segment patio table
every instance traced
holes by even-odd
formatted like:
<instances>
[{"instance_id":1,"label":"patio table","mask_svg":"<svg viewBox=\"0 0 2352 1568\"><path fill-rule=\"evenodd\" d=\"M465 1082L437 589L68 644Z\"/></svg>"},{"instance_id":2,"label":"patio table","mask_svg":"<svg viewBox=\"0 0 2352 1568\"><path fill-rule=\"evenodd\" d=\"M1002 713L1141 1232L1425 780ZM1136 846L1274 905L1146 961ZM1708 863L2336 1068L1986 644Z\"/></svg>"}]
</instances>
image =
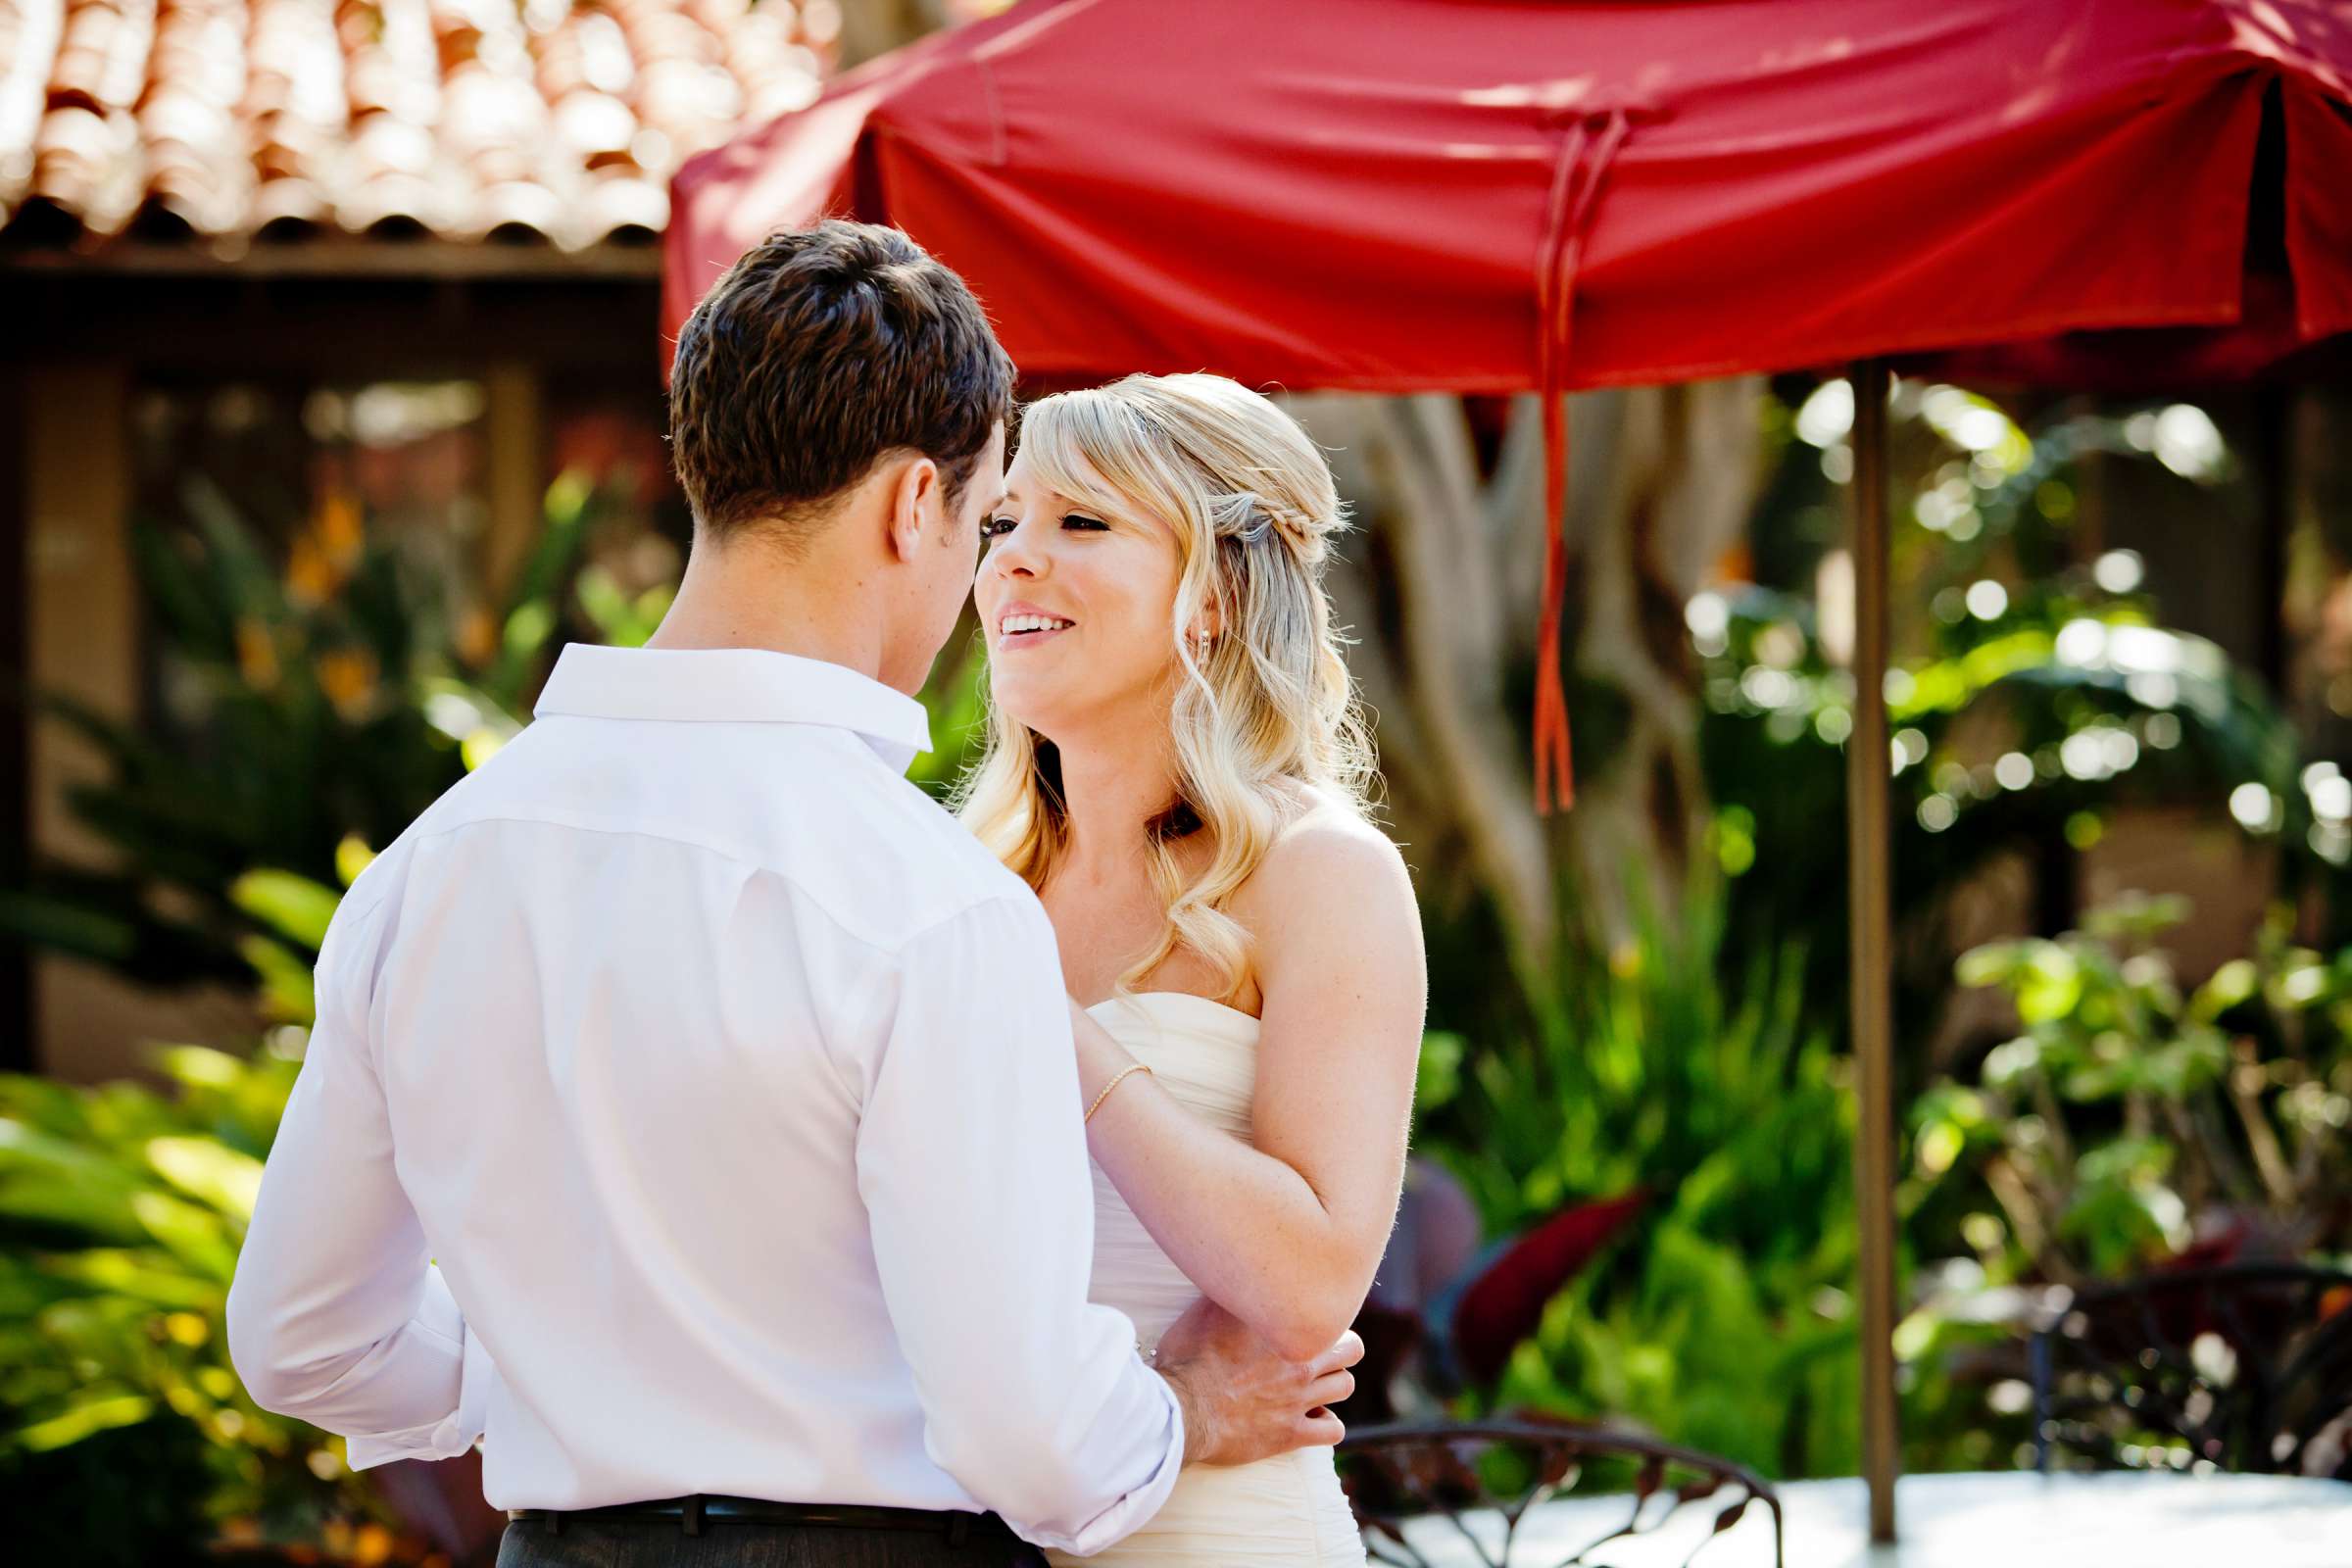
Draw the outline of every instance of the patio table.
<instances>
[{"instance_id":1,"label":"patio table","mask_svg":"<svg viewBox=\"0 0 2352 1568\"><path fill-rule=\"evenodd\" d=\"M1889 1547L1869 1544L1866 1485L1859 1477L1788 1483L1777 1488L1783 1505L1787 1568L2352 1568L2352 1483L2262 1475L2128 1472L2041 1475L2032 1472L1907 1475L1897 1484L1901 1539ZM1549 1568L1625 1522L1631 1496L1592 1495L1556 1499L1531 1510L1521 1525L1510 1567ZM1611 1568L1681 1565L1704 1539L1718 1508L1702 1499L1683 1507L1656 1532L1610 1543L1595 1558ZM1405 1534L1433 1568L1484 1568L1494 1559L1500 1524L1493 1512L1473 1513L1462 1520L1487 1547L1483 1557L1445 1517L1414 1520ZM1696 1558L1693 1568L1772 1568L1770 1511L1758 1503Z\"/></svg>"}]
</instances>

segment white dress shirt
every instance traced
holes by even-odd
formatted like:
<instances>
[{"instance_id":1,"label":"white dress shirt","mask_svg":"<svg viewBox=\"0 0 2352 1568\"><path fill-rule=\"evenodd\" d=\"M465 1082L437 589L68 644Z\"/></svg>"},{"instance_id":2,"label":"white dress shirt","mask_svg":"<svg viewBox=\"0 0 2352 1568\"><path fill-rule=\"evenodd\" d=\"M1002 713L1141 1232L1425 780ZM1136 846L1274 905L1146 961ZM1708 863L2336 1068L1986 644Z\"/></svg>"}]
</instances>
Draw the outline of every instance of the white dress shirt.
<instances>
[{"instance_id":1,"label":"white dress shirt","mask_svg":"<svg viewBox=\"0 0 2352 1568\"><path fill-rule=\"evenodd\" d=\"M929 740L920 705L844 667L760 651L668 652L571 646L553 672L531 727L429 809L356 881L332 923L317 966L318 1019L268 1170L229 1301L230 1349L258 1402L348 1436L353 1464L452 1456L484 1436L486 1496L497 1507L576 1508L700 1493L798 1501L994 1510L1035 1544L1098 1551L1152 1516L1176 1481L1184 1440L1172 1391L1139 1360L1129 1320L1087 1300L1094 1213L1068 1014L1051 928L1032 894L901 773Z\"/></svg>"}]
</instances>

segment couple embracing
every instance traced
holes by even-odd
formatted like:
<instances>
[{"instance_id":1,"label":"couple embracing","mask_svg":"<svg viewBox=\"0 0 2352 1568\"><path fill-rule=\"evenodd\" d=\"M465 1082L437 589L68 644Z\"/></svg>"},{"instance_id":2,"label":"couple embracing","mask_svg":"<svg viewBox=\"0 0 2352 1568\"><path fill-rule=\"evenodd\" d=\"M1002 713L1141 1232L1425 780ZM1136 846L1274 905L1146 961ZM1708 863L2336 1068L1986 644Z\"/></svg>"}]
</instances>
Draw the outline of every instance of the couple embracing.
<instances>
[{"instance_id":1,"label":"couple embracing","mask_svg":"<svg viewBox=\"0 0 2352 1568\"><path fill-rule=\"evenodd\" d=\"M757 246L711 289L679 336L671 388L672 454L696 525L677 600L646 649L566 648L524 733L426 810L349 889L318 959L318 1022L269 1167L228 1307L231 1352L256 1400L347 1437L354 1466L483 1450L487 1498L511 1513L501 1565L902 1564L1362 1564L1331 1455L1361 1345L1349 1331L1397 1203L1425 990L1417 915L1401 858L1364 812L1367 755L1320 576L1342 511L1323 454L1276 405L1219 376L1137 377L1030 404L1008 467L1012 368L961 279L894 230L832 221ZM988 745L949 815L903 775L930 740L918 690L970 596L989 655Z\"/></svg>"}]
</instances>

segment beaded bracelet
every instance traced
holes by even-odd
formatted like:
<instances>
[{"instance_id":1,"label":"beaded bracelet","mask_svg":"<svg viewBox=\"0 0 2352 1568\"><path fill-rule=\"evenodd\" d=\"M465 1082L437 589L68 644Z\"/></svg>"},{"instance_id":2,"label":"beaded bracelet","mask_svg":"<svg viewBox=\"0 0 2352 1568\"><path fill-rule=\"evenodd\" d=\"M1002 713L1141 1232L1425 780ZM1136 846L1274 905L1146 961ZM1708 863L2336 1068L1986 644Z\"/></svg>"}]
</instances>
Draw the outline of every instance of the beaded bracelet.
<instances>
[{"instance_id":1,"label":"beaded bracelet","mask_svg":"<svg viewBox=\"0 0 2352 1568\"><path fill-rule=\"evenodd\" d=\"M1085 1114L1082 1123L1091 1122L1092 1117L1118 1085L1129 1075L1139 1071L1148 1073L1152 1070L1146 1064L1138 1062L1131 1064L1117 1073L1106 1083Z\"/></svg>"}]
</instances>

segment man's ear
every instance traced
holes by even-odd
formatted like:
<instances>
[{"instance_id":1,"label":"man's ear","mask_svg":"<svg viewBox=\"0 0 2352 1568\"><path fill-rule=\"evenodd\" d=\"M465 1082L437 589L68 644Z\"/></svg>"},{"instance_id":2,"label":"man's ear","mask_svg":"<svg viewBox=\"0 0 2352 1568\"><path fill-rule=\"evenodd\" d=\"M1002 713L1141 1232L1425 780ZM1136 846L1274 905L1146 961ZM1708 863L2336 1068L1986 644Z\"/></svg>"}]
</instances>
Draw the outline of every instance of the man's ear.
<instances>
[{"instance_id":1,"label":"man's ear","mask_svg":"<svg viewBox=\"0 0 2352 1568\"><path fill-rule=\"evenodd\" d=\"M917 456L901 468L890 490L889 527L892 551L903 564L914 561L925 534L946 525L943 491L938 466L929 457Z\"/></svg>"}]
</instances>

